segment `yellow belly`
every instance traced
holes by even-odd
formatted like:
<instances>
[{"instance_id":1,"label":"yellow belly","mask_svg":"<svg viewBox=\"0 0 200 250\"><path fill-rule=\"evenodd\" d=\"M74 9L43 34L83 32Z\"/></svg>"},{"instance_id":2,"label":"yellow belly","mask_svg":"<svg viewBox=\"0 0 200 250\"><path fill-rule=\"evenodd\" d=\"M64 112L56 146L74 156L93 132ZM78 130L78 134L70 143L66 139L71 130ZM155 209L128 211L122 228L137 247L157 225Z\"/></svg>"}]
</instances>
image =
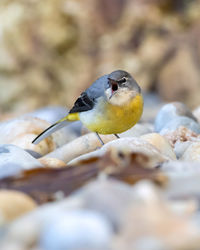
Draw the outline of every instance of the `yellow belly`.
<instances>
[{"instance_id":1,"label":"yellow belly","mask_svg":"<svg viewBox=\"0 0 200 250\"><path fill-rule=\"evenodd\" d=\"M122 106L122 107L115 105L114 105L107 103L102 107L103 111L101 110L94 115L94 119L81 119L85 126L90 130L94 132L97 132L101 134L108 134L121 133L129 129L136 124L139 120L142 114L143 108L143 99L141 95L136 95L130 103Z\"/></svg>"}]
</instances>

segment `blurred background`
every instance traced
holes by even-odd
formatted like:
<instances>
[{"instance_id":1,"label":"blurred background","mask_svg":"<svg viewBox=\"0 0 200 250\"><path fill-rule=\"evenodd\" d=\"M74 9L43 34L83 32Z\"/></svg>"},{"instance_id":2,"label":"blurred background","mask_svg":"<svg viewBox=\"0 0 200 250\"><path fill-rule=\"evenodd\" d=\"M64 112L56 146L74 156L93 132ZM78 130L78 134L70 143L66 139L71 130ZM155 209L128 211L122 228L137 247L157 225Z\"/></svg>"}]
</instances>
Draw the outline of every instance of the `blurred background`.
<instances>
[{"instance_id":1,"label":"blurred background","mask_svg":"<svg viewBox=\"0 0 200 250\"><path fill-rule=\"evenodd\" d=\"M124 69L132 74L147 95L156 93L162 101L182 101L191 108L195 108L200 102L200 0L83 0L0 0L0 111L1 117L28 112L47 105L62 105L66 107L71 107L77 96L97 78L116 69Z\"/></svg>"}]
</instances>

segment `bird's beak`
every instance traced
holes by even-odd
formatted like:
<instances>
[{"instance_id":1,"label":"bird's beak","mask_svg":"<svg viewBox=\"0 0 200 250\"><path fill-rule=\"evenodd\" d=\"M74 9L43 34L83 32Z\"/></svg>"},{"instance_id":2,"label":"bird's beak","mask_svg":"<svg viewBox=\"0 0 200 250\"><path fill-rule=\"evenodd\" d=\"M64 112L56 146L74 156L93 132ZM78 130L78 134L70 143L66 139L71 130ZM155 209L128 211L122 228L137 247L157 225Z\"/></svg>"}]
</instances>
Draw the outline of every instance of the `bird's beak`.
<instances>
[{"instance_id":1,"label":"bird's beak","mask_svg":"<svg viewBox=\"0 0 200 250\"><path fill-rule=\"evenodd\" d=\"M118 84L117 81L114 80L110 78L108 78L109 82L109 85L111 90L111 94L109 98L110 100L113 95L115 91L115 88L118 88Z\"/></svg>"},{"instance_id":2,"label":"bird's beak","mask_svg":"<svg viewBox=\"0 0 200 250\"><path fill-rule=\"evenodd\" d=\"M108 78L110 87L114 86L112 85L117 85L117 81L114 80L110 78Z\"/></svg>"}]
</instances>

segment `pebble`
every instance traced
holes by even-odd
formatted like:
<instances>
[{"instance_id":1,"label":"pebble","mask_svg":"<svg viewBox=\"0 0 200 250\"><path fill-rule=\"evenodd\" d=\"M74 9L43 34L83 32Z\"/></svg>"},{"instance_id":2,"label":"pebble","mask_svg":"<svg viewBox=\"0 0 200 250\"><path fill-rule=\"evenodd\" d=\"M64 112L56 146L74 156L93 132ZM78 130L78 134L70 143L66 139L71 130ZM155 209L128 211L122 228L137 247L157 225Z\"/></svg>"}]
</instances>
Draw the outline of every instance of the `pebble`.
<instances>
[{"instance_id":1,"label":"pebble","mask_svg":"<svg viewBox=\"0 0 200 250\"><path fill-rule=\"evenodd\" d=\"M180 127L185 127L197 134L200 134L200 124L199 124L192 119L188 117L180 116L181 117L177 117L171 120L161 129L159 133L162 135L164 135L170 132L174 131Z\"/></svg>"},{"instance_id":2,"label":"pebble","mask_svg":"<svg viewBox=\"0 0 200 250\"><path fill-rule=\"evenodd\" d=\"M187 148L184 152L181 158L181 160L186 161L196 162L200 163L200 141L198 142L192 142Z\"/></svg>"},{"instance_id":3,"label":"pebble","mask_svg":"<svg viewBox=\"0 0 200 250\"><path fill-rule=\"evenodd\" d=\"M174 151L176 155L177 159L180 159L186 150L189 146L190 145L192 144L192 141L179 141L178 139L174 145Z\"/></svg>"},{"instance_id":4,"label":"pebble","mask_svg":"<svg viewBox=\"0 0 200 250\"><path fill-rule=\"evenodd\" d=\"M19 118L4 122L0 123L0 144L12 144L20 147L27 150L31 150L43 155L47 154L49 152L53 151L56 147L56 145L53 140L52 137L48 137L48 138L44 140L39 144L38 145L32 144L33 139L51 124L45 121L38 118L26 117L22 117L20 118Z\"/></svg>"},{"instance_id":5,"label":"pebble","mask_svg":"<svg viewBox=\"0 0 200 250\"><path fill-rule=\"evenodd\" d=\"M193 112L193 114L197 120L199 124L200 122L200 106L198 106Z\"/></svg>"},{"instance_id":6,"label":"pebble","mask_svg":"<svg viewBox=\"0 0 200 250\"><path fill-rule=\"evenodd\" d=\"M139 137L142 139L146 141L156 147L161 153L161 154L165 155L171 159L171 160L175 160L176 158L176 156L172 147L169 143L166 138L157 133L149 133Z\"/></svg>"},{"instance_id":7,"label":"pebble","mask_svg":"<svg viewBox=\"0 0 200 250\"><path fill-rule=\"evenodd\" d=\"M130 129L120 134L119 133L120 138L129 137L140 137L142 135L146 134L151 133L153 132L153 128L152 124L148 123L143 123L141 124L139 123L137 124Z\"/></svg>"},{"instance_id":8,"label":"pebble","mask_svg":"<svg viewBox=\"0 0 200 250\"><path fill-rule=\"evenodd\" d=\"M112 179L108 179L104 176L100 176L97 180L91 182L75 193L76 197L84 200L84 208L97 211L103 214L112 224L115 230L119 231L121 222L123 218L123 214L125 214L128 206L131 204L134 195L128 184Z\"/></svg>"},{"instance_id":9,"label":"pebble","mask_svg":"<svg viewBox=\"0 0 200 250\"><path fill-rule=\"evenodd\" d=\"M32 169L34 168L43 167L43 166L38 160L33 157L28 153L22 149L14 145L8 144L1 144L0 147L0 178L11 176L18 173L22 170Z\"/></svg>"},{"instance_id":10,"label":"pebble","mask_svg":"<svg viewBox=\"0 0 200 250\"><path fill-rule=\"evenodd\" d=\"M0 190L0 213L1 217L3 217L5 223L9 222L26 213L36 208L37 205L36 204L34 200L29 196L21 192L12 190Z\"/></svg>"},{"instance_id":11,"label":"pebble","mask_svg":"<svg viewBox=\"0 0 200 250\"><path fill-rule=\"evenodd\" d=\"M110 246L113 233L111 226L104 216L99 213L93 211L87 210L75 210L59 214L52 220L49 221L42 231L40 238L40 245L42 249L47 250L64 250L86 249L108 249Z\"/></svg>"},{"instance_id":12,"label":"pebble","mask_svg":"<svg viewBox=\"0 0 200 250\"><path fill-rule=\"evenodd\" d=\"M119 234L115 243L117 249L129 249L130 245L132 249L142 250L144 249L148 250L150 248L145 244L140 244L150 241L150 246L156 249L198 249L200 238L199 236L200 230L188 217L182 216L173 211L163 196L155 186L146 181L141 181L135 185L133 189L137 198L132 204L124 216L124 223L121 227L121 233ZM176 235L181 235L184 237L173 237Z\"/></svg>"},{"instance_id":13,"label":"pebble","mask_svg":"<svg viewBox=\"0 0 200 250\"><path fill-rule=\"evenodd\" d=\"M42 158L40 159L39 160L39 161L44 167L49 168L58 168L65 167L66 165L66 163L61 160L54 158Z\"/></svg>"},{"instance_id":14,"label":"pebble","mask_svg":"<svg viewBox=\"0 0 200 250\"><path fill-rule=\"evenodd\" d=\"M120 152L127 156L133 153L143 154L143 155L147 156L148 160L145 164L145 167L151 168L155 168L156 167L163 162L169 160L170 158L160 153L160 151L155 147L151 144L140 138L132 137L128 137L126 138L122 138L115 140L109 142L102 146L100 149L93 152L82 155L74 159L67 164L72 165L80 164L81 160L89 159L93 157L100 157L108 152L112 152L112 154L117 156Z\"/></svg>"},{"instance_id":15,"label":"pebble","mask_svg":"<svg viewBox=\"0 0 200 250\"><path fill-rule=\"evenodd\" d=\"M180 102L171 102L173 103L169 103L163 106L158 113L155 119L155 124L154 122L155 130L156 132L160 132L169 122L175 118L183 116L192 119L193 121L197 121L193 114L192 113L185 104L184 104Z\"/></svg>"},{"instance_id":16,"label":"pebble","mask_svg":"<svg viewBox=\"0 0 200 250\"><path fill-rule=\"evenodd\" d=\"M200 166L198 162L194 162L186 161L178 160L180 161L173 161L167 162L162 165L161 170L169 177L168 180L168 184L165 189L164 192L168 199L174 199L179 200L183 199L184 200L186 199L193 200L196 196L199 200L200 180Z\"/></svg>"}]
</instances>

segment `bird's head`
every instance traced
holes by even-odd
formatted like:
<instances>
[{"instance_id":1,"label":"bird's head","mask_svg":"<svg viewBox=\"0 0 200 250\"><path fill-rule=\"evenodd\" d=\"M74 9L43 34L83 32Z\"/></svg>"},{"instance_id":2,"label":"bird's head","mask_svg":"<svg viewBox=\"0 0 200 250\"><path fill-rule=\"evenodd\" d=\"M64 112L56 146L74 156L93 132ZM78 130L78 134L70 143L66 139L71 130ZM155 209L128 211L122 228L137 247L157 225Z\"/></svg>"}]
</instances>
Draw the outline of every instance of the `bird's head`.
<instances>
[{"instance_id":1,"label":"bird's head","mask_svg":"<svg viewBox=\"0 0 200 250\"><path fill-rule=\"evenodd\" d=\"M124 105L137 95L141 93L141 90L138 84L128 72L122 70L118 70L113 72L108 75L108 86L105 93L107 98L108 102L114 105Z\"/></svg>"}]
</instances>

